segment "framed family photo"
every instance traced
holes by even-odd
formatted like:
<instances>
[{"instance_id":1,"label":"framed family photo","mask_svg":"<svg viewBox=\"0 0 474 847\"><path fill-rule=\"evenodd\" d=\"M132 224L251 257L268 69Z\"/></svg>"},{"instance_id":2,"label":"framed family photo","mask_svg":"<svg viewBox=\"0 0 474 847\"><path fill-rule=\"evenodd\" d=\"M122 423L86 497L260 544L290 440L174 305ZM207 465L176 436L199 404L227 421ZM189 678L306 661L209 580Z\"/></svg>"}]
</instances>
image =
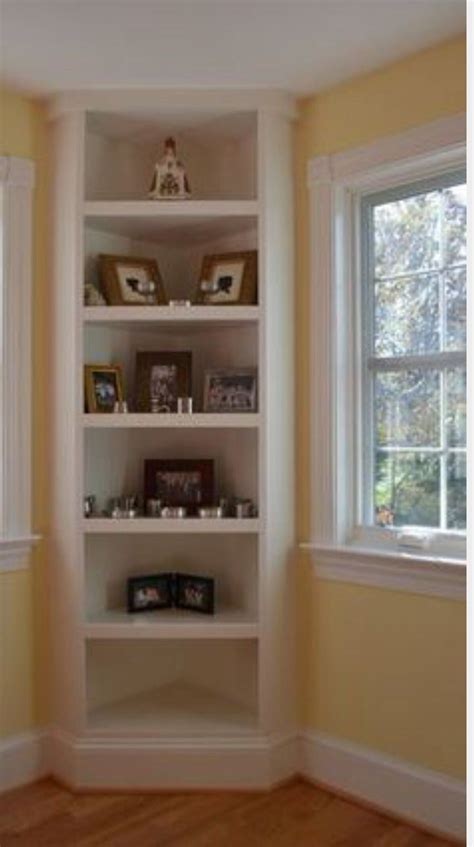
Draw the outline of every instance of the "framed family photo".
<instances>
[{"instance_id":1,"label":"framed family photo","mask_svg":"<svg viewBox=\"0 0 474 847\"><path fill-rule=\"evenodd\" d=\"M163 283L157 262L153 259L100 254L99 259L99 268L102 287L109 305L133 306L154 305L166 305L167 301Z\"/></svg>"},{"instance_id":2,"label":"framed family photo","mask_svg":"<svg viewBox=\"0 0 474 847\"><path fill-rule=\"evenodd\" d=\"M137 352L136 359L136 412L151 412L152 401L156 401L159 412L177 412L177 397L187 397L192 395L192 352L159 351L155 352Z\"/></svg>"},{"instance_id":3,"label":"framed family photo","mask_svg":"<svg viewBox=\"0 0 474 847\"><path fill-rule=\"evenodd\" d=\"M203 261L196 299L197 303L208 305L248 305L257 303L257 279L258 257L257 251L246 251L223 254L205 256Z\"/></svg>"},{"instance_id":4,"label":"framed family photo","mask_svg":"<svg viewBox=\"0 0 474 847\"><path fill-rule=\"evenodd\" d=\"M129 613L150 611L158 609L170 608L173 604L172 582L169 574L154 575L129 578L127 582L127 607Z\"/></svg>"},{"instance_id":5,"label":"framed family photo","mask_svg":"<svg viewBox=\"0 0 474 847\"><path fill-rule=\"evenodd\" d=\"M199 460L189 459L154 459L145 461L145 502L149 499L160 499L165 507L186 507L188 515L195 515L200 507L212 504L214 497L214 460L203 459Z\"/></svg>"},{"instance_id":6,"label":"framed family photo","mask_svg":"<svg viewBox=\"0 0 474 847\"><path fill-rule=\"evenodd\" d=\"M210 578L177 573L176 578L176 607L179 608L206 614L214 614L214 580Z\"/></svg>"},{"instance_id":7,"label":"framed family photo","mask_svg":"<svg viewBox=\"0 0 474 847\"><path fill-rule=\"evenodd\" d=\"M85 405L87 413L109 413L114 411L115 403L123 401L123 389L122 374L120 366L116 365L91 365L85 365Z\"/></svg>"},{"instance_id":8,"label":"framed family photo","mask_svg":"<svg viewBox=\"0 0 474 847\"><path fill-rule=\"evenodd\" d=\"M257 369L246 368L248 369L230 369L210 370L206 371L204 379L204 399L203 403L204 411L208 413L249 413L257 411Z\"/></svg>"}]
</instances>

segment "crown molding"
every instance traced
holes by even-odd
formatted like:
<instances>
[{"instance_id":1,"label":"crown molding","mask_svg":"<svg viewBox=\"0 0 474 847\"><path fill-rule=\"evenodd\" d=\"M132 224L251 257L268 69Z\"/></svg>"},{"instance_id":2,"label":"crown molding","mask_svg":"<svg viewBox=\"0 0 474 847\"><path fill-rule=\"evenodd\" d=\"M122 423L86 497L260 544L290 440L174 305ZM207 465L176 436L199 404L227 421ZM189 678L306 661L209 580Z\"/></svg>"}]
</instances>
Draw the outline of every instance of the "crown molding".
<instances>
[{"instance_id":1,"label":"crown molding","mask_svg":"<svg viewBox=\"0 0 474 847\"><path fill-rule=\"evenodd\" d=\"M318 156L308 162L307 179L309 187L323 183L332 182L341 184L357 182L358 178L370 172L396 165L399 173L401 163L405 160L417 161L422 160L426 163L428 156L433 156L433 167L442 166L444 157L452 158L457 150L461 156L466 144L466 115L462 113L434 121L397 134L382 138L363 146L331 155Z\"/></svg>"}]
</instances>

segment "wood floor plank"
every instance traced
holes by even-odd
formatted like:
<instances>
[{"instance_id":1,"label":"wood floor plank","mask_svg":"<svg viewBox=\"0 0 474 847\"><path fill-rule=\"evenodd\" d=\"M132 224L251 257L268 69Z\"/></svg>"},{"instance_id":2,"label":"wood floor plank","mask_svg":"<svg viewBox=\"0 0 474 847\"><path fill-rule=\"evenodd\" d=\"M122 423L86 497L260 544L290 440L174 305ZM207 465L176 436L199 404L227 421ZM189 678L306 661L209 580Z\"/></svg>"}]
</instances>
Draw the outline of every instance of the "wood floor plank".
<instances>
[{"instance_id":1,"label":"wood floor plank","mask_svg":"<svg viewBox=\"0 0 474 847\"><path fill-rule=\"evenodd\" d=\"M451 847L451 842L424 833L302 781L297 781L268 792L254 793L232 792L131 794L73 794L49 779L0 796L0 847Z\"/></svg>"}]
</instances>

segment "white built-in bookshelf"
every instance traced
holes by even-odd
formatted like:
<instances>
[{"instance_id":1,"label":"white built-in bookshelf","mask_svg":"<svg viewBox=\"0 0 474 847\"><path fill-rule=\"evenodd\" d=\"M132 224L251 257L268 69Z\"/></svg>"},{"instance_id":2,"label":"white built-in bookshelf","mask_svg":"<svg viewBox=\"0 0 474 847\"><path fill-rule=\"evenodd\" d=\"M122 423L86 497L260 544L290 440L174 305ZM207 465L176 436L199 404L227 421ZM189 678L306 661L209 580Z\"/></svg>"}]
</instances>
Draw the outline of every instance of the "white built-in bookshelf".
<instances>
[{"instance_id":1,"label":"white built-in bookshelf","mask_svg":"<svg viewBox=\"0 0 474 847\"><path fill-rule=\"evenodd\" d=\"M54 335L51 375L53 506L53 538L51 549L53 707L55 772L74 785L124 787L130 786L267 785L284 775L283 746L294 725L293 596L292 550L294 539L293 330L292 105L283 95L253 92L146 92L99 92L57 97L51 108L53 242L52 246ZM251 306L84 306L84 280L98 283L98 257L101 253L157 259L169 299L194 299L203 255L258 249L258 300ZM165 458L214 459L219 496L252 498L259 514L250 518L137 518L83 517L84 496L93 494L102 506L112 497L143 489L144 460ZM134 398L136 351L191 351L192 355L194 415L130 412L126 414L95 414L84 412L84 364L120 364L127 397ZM211 617L173 608L133 615L126 609L126 584L129 577L177 571L214 578L217 604ZM258 411L246 414L203 412L204 373L210 368L255 368L258 373ZM171 202L146 200L153 166L165 137L173 134L190 178L193 199ZM200 771L196 770L195 751L200 749Z\"/></svg>"}]
</instances>

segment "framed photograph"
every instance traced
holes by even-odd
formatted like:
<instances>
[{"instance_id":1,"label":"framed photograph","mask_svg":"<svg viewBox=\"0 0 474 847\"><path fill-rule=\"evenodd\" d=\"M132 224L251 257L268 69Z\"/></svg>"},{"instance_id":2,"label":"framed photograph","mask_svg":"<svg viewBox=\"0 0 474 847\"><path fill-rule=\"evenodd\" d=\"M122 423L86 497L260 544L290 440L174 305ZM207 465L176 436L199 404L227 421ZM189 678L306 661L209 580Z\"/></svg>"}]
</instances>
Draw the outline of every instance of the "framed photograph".
<instances>
[{"instance_id":1,"label":"framed photograph","mask_svg":"<svg viewBox=\"0 0 474 847\"><path fill-rule=\"evenodd\" d=\"M205 412L212 413L237 413L256 412L258 403L257 396L257 369L247 369L232 369L210 370L206 371L204 379L204 394L203 407Z\"/></svg>"},{"instance_id":2,"label":"framed photograph","mask_svg":"<svg viewBox=\"0 0 474 847\"><path fill-rule=\"evenodd\" d=\"M189 515L196 514L199 507L213 504L214 495L214 464L213 460L204 459L200 460L182 459L155 459L145 461L145 502L149 499L160 499L164 506L177 507L186 507Z\"/></svg>"},{"instance_id":3,"label":"framed photograph","mask_svg":"<svg viewBox=\"0 0 474 847\"><path fill-rule=\"evenodd\" d=\"M245 305L256 304L257 298L258 254L256 250L204 256L196 299L197 303L208 305Z\"/></svg>"},{"instance_id":4,"label":"framed photograph","mask_svg":"<svg viewBox=\"0 0 474 847\"><path fill-rule=\"evenodd\" d=\"M153 575L129 578L127 581L127 607L129 613L136 612L144 612L157 609L170 608L173 604L172 580L170 574Z\"/></svg>"},{"instance_id":5,"label":"framed photograph","mask_svg":"<svg viewBox=\"0 0 474 847\"><path fill-rule=\"evenodd\" d=\"M167 301L163 283L157 262L153 259L100 254L99 259L99 269L102 286L109 305L133 306L154 305L166 305Z\"/></svg>"},{"instance_id":6,"label":"framed photograph","mask_svg":"<svg viewBox=\"0 0 474 847\"><path fill-rule=\"evenodd\" d=\"M86 411L90 413L109 413L114 411L114 406L116 402L123 401L123 387L121 369L119 365L85 365L85 403Z\"/></svg>"},{"instance_id":7,"label":"framed photograph","mask_svg":"<svg viewBox=\"0 0 474 847\"><path fill-rule=\"evenodd\" d=\"M178 573L176 576L176 607L206 614L214 614L214 580L209 578Z\"/></svg>"},{"instance_id":8,"label":"framed photograph","mask_svg":"<svg viewBox=\"0 0 474 847\"><path fill-rule=\"evenodd\" d=\"M176 352L158 351L156 352L138 352L136 356L136 412L150 412L153 399L157 402L159 411L166 412L177 412L177 398L192 396L192 352Z\"/></svg>"}]
</instances>

